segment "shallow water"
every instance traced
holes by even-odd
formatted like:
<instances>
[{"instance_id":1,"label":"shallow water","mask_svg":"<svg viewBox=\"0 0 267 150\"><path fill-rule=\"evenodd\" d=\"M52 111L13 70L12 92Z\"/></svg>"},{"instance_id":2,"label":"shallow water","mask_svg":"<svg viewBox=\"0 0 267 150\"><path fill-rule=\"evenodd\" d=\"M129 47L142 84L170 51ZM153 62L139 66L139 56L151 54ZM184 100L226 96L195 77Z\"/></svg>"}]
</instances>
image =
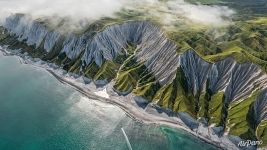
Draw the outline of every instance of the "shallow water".
<instances>
[{"instance_id":1,"label":"shallow water","mask_svg":"<svg viewBox=\"0 0 267 150\"><path fill-rule=\"evenodd\" d=\"M203 150L216 150L213 146L207 144L183 131L170 128L164 126L140 124L127 117L123 111L117 107L87 98L70 87L59 82L51 75L43 69L37 68L30 65L21 64L17 58L12 56L0 56L0 149L9 150L44 150L53 149L76 150L80 149L93 150L128 150L127 145L121 130L124 129L134 150L190 150L194 149Z\"/></svg>"}]
</instances>

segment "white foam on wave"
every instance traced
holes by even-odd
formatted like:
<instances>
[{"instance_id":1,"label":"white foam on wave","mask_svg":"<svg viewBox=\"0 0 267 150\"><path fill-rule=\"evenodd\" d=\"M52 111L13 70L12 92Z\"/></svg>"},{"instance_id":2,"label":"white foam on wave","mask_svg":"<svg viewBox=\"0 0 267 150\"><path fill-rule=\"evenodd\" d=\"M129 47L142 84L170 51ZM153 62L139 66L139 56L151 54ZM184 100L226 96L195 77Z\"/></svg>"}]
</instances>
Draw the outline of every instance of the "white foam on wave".
<instances>
[{"instance_id":1,"label":"white foam on wave","mask_svg":"<svg viewBox=\"0 0 267 150\"><path fill-rule=\"evenodd\" d=\"M116 106L88 98L80 94L75 93L77 94L73 94L69 97L69 101L75 101L75 102L69 109L69 115L70 115L76 118L80 118L84 121L81 123L90 125L97 124L97 128L94 128L91 134L96 135L101 135L101 137L105 137L110 135L115 131L117 127L123 119L125 119L126 115L123 110L122 110Z\"/></svg>"}]
</instances>

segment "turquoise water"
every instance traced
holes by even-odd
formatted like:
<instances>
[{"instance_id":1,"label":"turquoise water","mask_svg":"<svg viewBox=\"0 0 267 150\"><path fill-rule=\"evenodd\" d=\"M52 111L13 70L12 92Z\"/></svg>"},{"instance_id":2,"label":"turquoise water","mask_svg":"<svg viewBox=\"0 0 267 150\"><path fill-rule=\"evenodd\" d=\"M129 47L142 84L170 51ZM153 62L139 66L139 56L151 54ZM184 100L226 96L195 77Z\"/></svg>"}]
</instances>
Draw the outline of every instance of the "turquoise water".
<instances>
[{"instance_id":1,"label":"turquoise water","mask_svg":"<svg viewBox=\"0 0 267 150\"><path fill-rule=\"evenodd\" d=\"M123 127L134 150L192 150L196 149L201 150L215 150L215 148L182 131L162 126L140 124L127 117L123 111L116 107L93 100L88 99L68 86L59 82L45 70L34 67L30 65L20 64L17 58L13 57L0 55L0 149L7 150L83 150L128 150L121 128Z\"/></svg>"}]
</instances>

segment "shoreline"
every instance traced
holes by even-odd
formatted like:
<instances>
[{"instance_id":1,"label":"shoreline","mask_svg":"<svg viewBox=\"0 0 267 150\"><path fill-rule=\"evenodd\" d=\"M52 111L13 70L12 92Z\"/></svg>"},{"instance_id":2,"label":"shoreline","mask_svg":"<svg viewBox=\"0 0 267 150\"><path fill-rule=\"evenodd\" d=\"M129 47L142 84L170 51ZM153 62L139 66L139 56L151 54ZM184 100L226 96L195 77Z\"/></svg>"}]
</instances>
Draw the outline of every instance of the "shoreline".
<instances>
[{"instance_id":1,"label":"shoreline","mask_svg":"<svg viewBox=\"0 0 267 150\"><path fill-rule=\"evenodd\" d=\"M131 109L128 109L122 104L113 100L98 96L92 93L89 93L82 89L81 87L77 86L73 83L63 79L51 70L47 69L46 69L49 73L55 77L58 81L69 86L70 86L82 94L91 99L99 101L113 105L118 107L122 110L124 111L127 116L135 121L146 124L164 125L166 126L180 130L182 130L188 133L206 143L214 146L221 149L228 149L214 143L214 141L212 141L202 136L201 136L189 128L184 124L181 122L169 120L165 118L159 118L159 120L150 119L149 117L141 117L140 118L140 114L138 115L136 115L136 111L131 111ZM154 114L153 114L151 115L156 115ZM139 117L135 117L138 116L139 116Z\"/></svg>"},{"instance_id":2,"label":"shoreline","mask_svg":"<svg viewBox=\"0 0 267 150\"><path fill-rule=\"evenodd\" d=\"M29 57L27 54L25 55L18 52L14 53L4 49L5 48L0 47L0 52L2 51L5 56L17 56L21 64L27 64L44 69L53 76L60 82L69 86L70 86L85 96L91 99L114 105L118 107L124 111L126 115L135 121L142 123L149 124L163 125L177 129L182 130L188 133L204 142L212 145L218 148L223 149L240 149L236 145L231 142L226 136L220 137L216 136L212 128L208 127L201 126L201 123L195 131L191 129L185 123L177 114L172 114L171 116L164 111L164 108L160 113L152 104L148 104L145 108L142 108L136 104L135 100L133 95L129 94L129 96L119 96L113 91L111 82L104 87L108 91L109 98L103 97L94 93L99 92L99 88L94 85L93 84L92 80L88 85L79 81L77 81L78 77L76 78L71 75L67 73L63 73L64 70L52 66L47 62L40 60L35 60Z\"/></svg>"}]
</instances>

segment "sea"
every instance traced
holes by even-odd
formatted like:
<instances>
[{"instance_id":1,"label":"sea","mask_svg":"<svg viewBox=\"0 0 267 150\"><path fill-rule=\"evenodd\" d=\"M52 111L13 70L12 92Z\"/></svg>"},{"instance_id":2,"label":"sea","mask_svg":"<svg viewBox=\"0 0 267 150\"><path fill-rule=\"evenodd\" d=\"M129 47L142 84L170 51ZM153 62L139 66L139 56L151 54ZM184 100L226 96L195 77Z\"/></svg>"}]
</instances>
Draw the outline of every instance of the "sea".
<instances>
[{"instance_id":1,"label":"sea","mask_svg":"<svg viewBox=\"0 0 267 150\"><path fill-rule=\"evenodd\" d=\"M219 149L199 139L184 131L164 126L152 124L144 124L136 121L127 116L124 111L116 106L88 98L71 87L58 81L57 79L44 69L36 67L32 65L20 63L19 57L11 56L4 56L0 53L0 150L130 150L128 149L137 150L216 150ZM129 141L130 147L128 145L125 137L122 131L122 127L125 132L125 134Z\"/></svg>"}]
</instances>

